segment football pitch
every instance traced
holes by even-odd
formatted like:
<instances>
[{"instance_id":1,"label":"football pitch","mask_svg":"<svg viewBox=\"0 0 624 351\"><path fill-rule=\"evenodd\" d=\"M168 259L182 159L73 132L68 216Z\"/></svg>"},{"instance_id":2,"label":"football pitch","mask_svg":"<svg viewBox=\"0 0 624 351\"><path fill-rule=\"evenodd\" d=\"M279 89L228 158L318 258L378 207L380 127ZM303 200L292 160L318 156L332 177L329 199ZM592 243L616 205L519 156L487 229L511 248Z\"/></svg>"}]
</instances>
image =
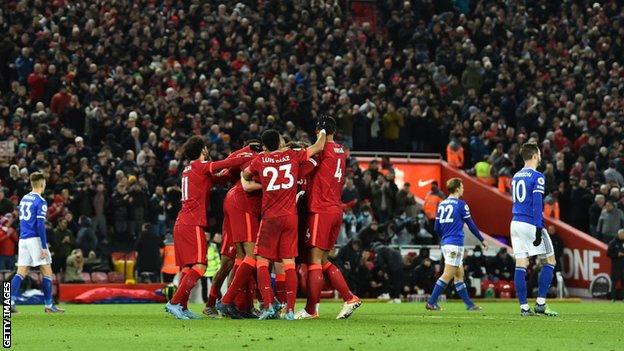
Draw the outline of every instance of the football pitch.
<instances>
[{"instance_id":1,"label":"football pitch","mask_svg":"<svg viewBox=\"0 0 624 351\"><path fill-rule=\"evenodd\" d=\"M425 311L423 303L394 304L367 302L348 320L334 320L342 304L331 302L322 303L320 320L289 321L273 320L268 321L212 319L177 321L163 311L163 305L151 304L111 305L64 305L67 311L64 315L45 315L42 306L19 306L20 313L12 317L12 348L18 350L189 350L361 350L607 350L622 350L624 346L624 302L586 302L578 303L553 301L550 306L560 313L559 317L519 317L517 303L510 302L479 302L484 309L480 312L467 312L459 302L448 302L443 304L444 311L436 312ZM192 305L194 312L201 312L201 305Z\"/></svg>"}]
</instances>

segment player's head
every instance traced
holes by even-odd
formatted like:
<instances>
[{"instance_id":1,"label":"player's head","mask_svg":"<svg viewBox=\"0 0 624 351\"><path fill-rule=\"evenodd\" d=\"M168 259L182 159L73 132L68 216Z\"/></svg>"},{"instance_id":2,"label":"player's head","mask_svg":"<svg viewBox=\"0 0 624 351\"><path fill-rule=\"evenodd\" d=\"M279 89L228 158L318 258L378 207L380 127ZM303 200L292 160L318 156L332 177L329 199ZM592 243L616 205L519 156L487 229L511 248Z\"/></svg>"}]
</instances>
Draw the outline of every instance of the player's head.
<instances>
[{"instance_id":1,"label":"player's head","mask_svg":"<svg viewBox=\"0 0 624 351\"><path fill-rule=\"evenodd\" d=\"M452 178L447 181L447 187L449 194L453 195L457 197L461 197L463 195L464 189L462 180L459 178Z\"/></svg>"},{"instance_id":2,"label":"player's head","mask_svg":"<svg viewBox=\"0 0 624 351\"><path fill-rule=\"evenodd\" d=\"M298 150L303 148L301 144L299 142L295 141L291 141L287 143L286 146L287 147L290 149Z\"/></svg>"},{"instance_id":3,"label":"player's head","mask_svg":"<svg viewBox=\"0 0 624 351\"><path fill-rule=\"evenodd\" d=\"M262 150L262 145L260 141L256 139L250 139L246 141L245 140L244 146L249 146L251 150L252 150L255 152L261 152Z\"/></svg>"},{"instance_id":4,"label":"player's head","mask_svg":"<svg viewBox=\"0 0 624 351\"><path fill-rule=\"evenodd\" d=\"M43 192L44 191L46 186L46 182L45 175L41 172L37 172L30 173L30 181L33 191Z\"/></svg>"},{"instance_id":5,"label":"player's head","mask_svg":"<svg viewBox=\"0 0 624 351\"><path fill-rule=\"evenodd\" d=\"M328 115L321 115L318 120L316 127L316 131L318 132L323 129L325 129L327 135L332 135L335 133L336 129L336 122L334 118L332 116Z\"/></svg>"},{"instance_id":6,"label":"player's head","mask_svg":"<svg viewBox=\"0 0 624 351\"><path fill-rule=\"evenodd\" d=\"M280 134L276 130L272 129L268 129L261 135L262 143L264 149L270 152L278 150L282 146L283 140Z\"/></svg>"},{"instance_id":7,"label":"player's head","mask_svg":"<svg viewBox=\"0 0 624 351\"><path fill-rule=\"evenodd\" d=\"M520 153L526 165L531 165L537 167L541 161L541 153L539 148L537 144L533 142L528 142L521 145Z\"/></svg>"},{"instance_id":8,"label":"player's head","mask_svg":"<svg viewBox=\"0 0 624 351\"><path fill-rule=\"evenodd\" d=\"M185 157L191 160L195 160L200 159L201 156L208 157L208 150L204 141L201 136L193 136L187 140L183 147Z\"/></svg>"}]
</instances>

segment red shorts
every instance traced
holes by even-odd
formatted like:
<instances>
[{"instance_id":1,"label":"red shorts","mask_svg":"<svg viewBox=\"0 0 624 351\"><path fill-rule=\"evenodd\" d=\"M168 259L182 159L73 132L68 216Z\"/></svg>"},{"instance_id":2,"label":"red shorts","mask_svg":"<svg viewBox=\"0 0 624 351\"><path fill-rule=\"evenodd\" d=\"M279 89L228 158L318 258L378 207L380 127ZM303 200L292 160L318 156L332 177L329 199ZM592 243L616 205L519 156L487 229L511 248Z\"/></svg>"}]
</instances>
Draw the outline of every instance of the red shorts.
<instances>
[{"instance_id":1,"label":"red shorts","mask_svg":"<svg viewBox=\"0 0 624 351\"><path fill-rule=\"evenodd\" d=\"M199 226L183 225L175 224L173 232L173 236L175 251L176 265L180 267L192 265L199 263L205 265L207 264L207 242L204 230Z\"/></svg>"},{"instance_id":2,"label":"red shorts","mask_svg":"<svg viewBox=\"0 0 624 351\"><path fill-rule=\"evenodd\" d=\"M229 225L226 224L227 220L224 219L222 231L222 238L220 254L223 256L226 256L230 258L235 258L237 250L235 245L232 239L232 235L229 231Z\"/></svg>"},{"instance_id":3,"label":"red shorts","mask_svg":"<svg viewBox=\"0 0 624 351\"><path fill-rule=\"evenodd\" d=\"M308 242L308 246L315 247L328 251L333 248L340 232L343 218L342 213L310 213L308 220L309 237Z\"/></svg>"},{"instance_id":4,"label":"red shorts","mask_svg":"<svg viewBox=\"0 0 624 351\"><path fill-rule=\"evenodd\" d=\"M231 205L230 206L227 201L224 204L224 213L223 232L227 232L231 234L232 241L235 243L251 242L255 242L256 240L259 227L259 222L258 217L248 212L239 209Z\"/></svg>"},{"instance_id":5,"label":"red shorts","mask_svg":"<svg viewBox=\"0 0 624 351\"><path fill-rule=\"evenodd\" d=\"M298 220L297 215L288 215L272 218L268 218L262 219L255 247L255 254L271 260L280 260L286 258L295 258L297 255L297 226Z\"/></svg>"}]
</instances>

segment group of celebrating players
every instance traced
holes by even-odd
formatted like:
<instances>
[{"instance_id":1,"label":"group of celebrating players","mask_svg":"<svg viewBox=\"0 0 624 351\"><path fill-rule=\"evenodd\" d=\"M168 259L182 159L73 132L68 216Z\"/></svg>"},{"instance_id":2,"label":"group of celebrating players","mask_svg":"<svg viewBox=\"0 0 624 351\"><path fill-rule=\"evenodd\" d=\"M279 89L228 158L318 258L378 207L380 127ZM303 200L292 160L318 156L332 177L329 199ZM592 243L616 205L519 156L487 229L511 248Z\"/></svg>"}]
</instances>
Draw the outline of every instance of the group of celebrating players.
<instances>
[{"instance_id":1,"label":"group of celebrating players","mask_svg":"<svg viewBox=\"0 0 624 351\"><path fill-rule=\"evenodd\" d=\"M189 310L187 304L191 290L205 271L207 246L203 229L207 224L206 207L213 182L234 181L224 200L223 242L221 248L222 264L213 281L207 303L203 313L212 317L223 315L234 319L249 318L265 320L279 318L287 320L319 318L318 306L325 275L344 300L344 304L336 319L347 319L361 304L361 300L350 291L339 269L328 260L328 254L335 244L342 222L342 195L347 151L333 139L337 124L332 117L322 116L317 125L317 141L306 148L294 142L287 144L276 130L266 130L261 137L262 141L248 141L246 146L234 152L222 161L208 161L208 149L200 136L191 137L184 145L184 155L190 161L183 171L181 180L182 206L174 227L174 240L176 263L181 269L181 278L177 290L164 309L179 319L196 319L200 317ZM298 286L296 263L300 263L307 267L307 302L305 308L295 313L295 304ZM225 294L217 301L222 284L231 271L233 278ZM253 305L257 290L262 309L257 313ZM275 292L271 284L271 269L275 275Z\"/></svg>"},{"instance_id":2,"label":"group of celebrating players","mask_svg":"<svg viewBox=\"0 0 624 351\"><path fill-rule=\"evenodd\" d=\"M212 317L227 316L234 319L248 318L261 319L315 319L319 317L319 303L325 275L345 301L337 319L348 318L361 304L361 300L350 291L339 269L328 260L328 254L334 245L342 224L342 205L341 198L347 153L345 149L332 138L337 124L332 117L323 116L317 124L317 141L306 149L295 143L285 144L281 135L275 129L263 132L261 144L254 140L222 161L212 162L206 160L208 151L201 137L192 137L184 146L185 156L191 161L182 173L182 207L174 228L174 241L177 264L183 269L178 291L164 308L178 319L199 319L187 306L190 291L206 269L206 243L202 228L206 226L206 205L212 182L227 179L235 182L225 197L222 254L225 258L213 281L208 301L203 313ZM509 227L516 260L515 286L523 317L536 313L554 316L558 314L547 307L545 299L553 277L554 255L548 234L543 230L542 201L544 190L544 176L536 170L541 160L539 147L533 143L527 143L520 148L526 166L514 175L512 183L513 219ZM452 279L456 290L469 310L482 310L471 301L464 283L463 267L464 243L464 222L487 250L487 244L471 218L468 205L461 199L464 189L461 179L453 178L446 183L450 196L438 205L435 230L440 236L445 268L426 304L428 310L440 310L438 299ZM543 260L535 309L531 310L527 303L526 268L532 255ZM307 269L307 302L305 308L295 313L295 304L298 286L296 263ZM217 301L222 284L232 269L233 279L225 294ZM257 314L253 305L257 290L261 308ZM275 275L275 292L271 284L271 268Z\"/></svg>"}]
</instances>

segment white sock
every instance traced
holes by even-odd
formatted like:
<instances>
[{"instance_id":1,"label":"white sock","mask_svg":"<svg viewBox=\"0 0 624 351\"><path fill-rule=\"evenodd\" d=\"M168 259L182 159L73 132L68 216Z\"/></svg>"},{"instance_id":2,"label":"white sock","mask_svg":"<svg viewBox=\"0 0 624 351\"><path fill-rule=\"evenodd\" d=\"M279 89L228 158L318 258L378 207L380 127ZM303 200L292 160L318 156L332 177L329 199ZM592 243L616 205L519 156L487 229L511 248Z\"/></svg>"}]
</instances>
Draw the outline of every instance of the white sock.
<instances>
[{"instance_id":1,"label":"white sock","mask_svg":"<svg viewBox=\"0 0 624 351\"><path fill-rule=\"evenodd\" d=\"M46 303L45 307L48 308L52 308L53 304L47 305Z\"/></svg>"},{"instance_id":2,"label":"white sock","mask_svg":"<svg viewBox=\"0 0 624 351\"><path fill-rule=\"evenodd\" d=\"M537 297L536 299L536 303L540 305L542 305L546 303L546 298L542 297Z\"/></svg>"},{"instance_id":3,"label":"white sock","mask_svg":"<svg viewBox=\"0 0 624 351\"><path fill-rule=\"evenodd\" d=\"M528 304L521 304L520 306L522 310L528 310L530 308Z\"/></svg>"}]
</instances>

